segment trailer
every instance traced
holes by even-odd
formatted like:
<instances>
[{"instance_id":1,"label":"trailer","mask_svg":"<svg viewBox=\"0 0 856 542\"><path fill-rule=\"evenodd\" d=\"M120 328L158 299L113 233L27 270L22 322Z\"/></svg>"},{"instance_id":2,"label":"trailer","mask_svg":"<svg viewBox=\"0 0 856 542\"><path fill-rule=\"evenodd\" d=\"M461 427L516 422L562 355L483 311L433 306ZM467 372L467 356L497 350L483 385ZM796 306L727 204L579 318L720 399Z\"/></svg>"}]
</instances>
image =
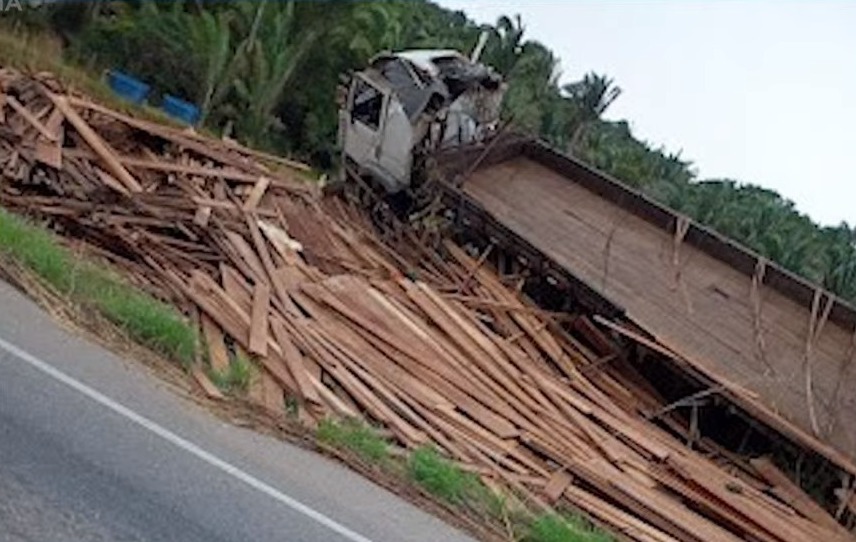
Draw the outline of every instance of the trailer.
<instances>
[{"instance_id":1,"label":"trailer","mask_svg":"<svg viewBox=\"0 0 856 542\"><path fill-rule=\"evenodd\" d=\"M856 311L843 300L727 238L654 201L610 176L531 138L509 135L488 144L448 152L436 160L444 206L453 224L449 232L459 243L484 250L490 245L493 262L501 272L526 275L526 291L544 308L597 315L602 322L620 322L640 335L628 341L650 340L660 356L672 362L672 382L660 382L658 388L677 399L687 388L676 384L690 377L699 391L723 397L775 432L832 462L844 471L856 474Z\"/></svg>"}]
</instances>

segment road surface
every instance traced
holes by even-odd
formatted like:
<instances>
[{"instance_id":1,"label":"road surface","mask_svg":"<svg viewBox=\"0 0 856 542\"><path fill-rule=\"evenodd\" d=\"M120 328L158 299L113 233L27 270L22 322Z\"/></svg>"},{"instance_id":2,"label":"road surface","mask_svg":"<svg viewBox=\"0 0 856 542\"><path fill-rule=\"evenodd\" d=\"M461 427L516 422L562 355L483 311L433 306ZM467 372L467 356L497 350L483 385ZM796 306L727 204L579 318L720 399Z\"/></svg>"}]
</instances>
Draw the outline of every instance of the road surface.
<instances>
[{"instance_id":1,"label":"road surface","mask_svg":"<svg viewBox=\"0 0 856 542\"><path fill-rule=\"evenodd\" d=\"M9 286L0 281L0 541L202 541L463 542L471 539L332 461L302 449L222 422L199 406L177 396L147 371L59 328L48 316Z\"/></svg>"}]
</instances>

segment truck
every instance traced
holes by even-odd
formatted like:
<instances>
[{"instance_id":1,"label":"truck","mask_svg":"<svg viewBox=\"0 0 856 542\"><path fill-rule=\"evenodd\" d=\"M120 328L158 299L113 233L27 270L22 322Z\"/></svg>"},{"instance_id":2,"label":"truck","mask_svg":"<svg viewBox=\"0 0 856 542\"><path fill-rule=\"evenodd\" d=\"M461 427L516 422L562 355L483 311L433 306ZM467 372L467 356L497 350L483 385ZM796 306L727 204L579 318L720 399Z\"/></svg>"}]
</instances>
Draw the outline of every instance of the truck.
<instances>
[{"instance_id":1,"label":"truck","mask_svg":"<svg viewBox=\"0 0 856 542\"><path fill-rule=\"evenodd\" d=\"M425 159L440 150L455 148L487 141L497 132L500 116L500 107L506 87L502 77L491 68L477 61L476 53L469 57L453 50L413 50L394 53L384 52L372 58L366 69L353 74L343 94L339 116L339 145L342 150L344 181L347 177L364 182L372 192L380 194L401 214L421 208L430 196L424 185L426 180Z\"/></svg>"},{"instance_id":2,"label":"truck","mask_svg":"<svg viewBox=\"0 0 856 542\"><path fill-rule=\"evenodd\" d=\"M769 449L787 445L806 452L831 479L847 473L856 476L856 371L847 370L855 362L856 310L841 299L602 172L534 138L505 129L499 115L506 84L494 70L478 61L483 40L471 56L448 50L421 50L379 54L351 77L340 98L339 127L344 191L375 211L386 208L398 223L418 227L427 214L445 217L444 235L479 254L544 309L589 317L632 346L624 360L668 401L680 402L697 394L707 400L692 403L696 429L732 446L735 434L762 434Z\"/></svg>"}]
</instances>

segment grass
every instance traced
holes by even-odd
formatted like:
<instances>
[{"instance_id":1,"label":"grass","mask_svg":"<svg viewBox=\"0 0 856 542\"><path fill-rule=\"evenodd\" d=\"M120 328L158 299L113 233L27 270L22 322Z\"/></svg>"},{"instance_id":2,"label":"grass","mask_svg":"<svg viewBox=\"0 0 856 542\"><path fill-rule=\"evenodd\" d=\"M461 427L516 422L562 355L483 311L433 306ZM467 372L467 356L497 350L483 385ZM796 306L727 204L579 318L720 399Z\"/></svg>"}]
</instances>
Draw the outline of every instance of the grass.
<instances>
[{"instance_id":1,"label":"grass","mask_svg":"<svg viewBox=\"0 0 856 542\"><path fill-rule=\"evenodd\" d=\"M481 499L487 489L474 474L464 471L452 462L445 458L432 446L424 446L413 451L408 460L408 472L411 478L428 492L452 504L461 504L474 497Z\"/></svg>"},{"instance_id":2,"label":"grass","mask_svg":"<svg viewBox=\"0 0 856 542\"><path fill-rule=\"evenodd\" d=\"M210 376L215 385L223 391L232 393L246 391L253 377L253 367L251 362L241 355L236 355L230 362L228 370L221 372L213 370L210 371Z\"/></svg>"},{"instance_id":3,"label":"grass","mask_svg":"<svg viewBox=\"0 0 856 542\"><path fill-rule=\"evenodd\" d=\"M133 339L157 352L186 365L192 362L196 351L197 338L194 330L175 308L130 285L115 273L86 260L62 246L57 238L48 231L0 208L0 252L36 274L60 294L80 305L97 310L106 318L120 327Z\"/></svg>"},{"instance_id":4,"label":"grass","mask_svg":"<svg viewBox=\"0 0 856 542\"><path fill-rule=\"evenodd\" d=\"M561 516L557 514L544 514L534 519L529 525L523 538L523 542L610 542L614 539L604 532L595 529L583 520L573 516Z\"/></svg>"},{"instance_id":5,"label":"grass","mask_svg":"<svg viewBox=\"0 0 856 542\"><path fill-rule=\"evenodd\" d=\"M388 443L375 429L360 420L350 419L339 421L331 419L323 419L319 425L316 434L319 440L335 447L352 451L365 460L374 463L382 464L386 462L390 456Z\"/></svg>"}]
</instances>

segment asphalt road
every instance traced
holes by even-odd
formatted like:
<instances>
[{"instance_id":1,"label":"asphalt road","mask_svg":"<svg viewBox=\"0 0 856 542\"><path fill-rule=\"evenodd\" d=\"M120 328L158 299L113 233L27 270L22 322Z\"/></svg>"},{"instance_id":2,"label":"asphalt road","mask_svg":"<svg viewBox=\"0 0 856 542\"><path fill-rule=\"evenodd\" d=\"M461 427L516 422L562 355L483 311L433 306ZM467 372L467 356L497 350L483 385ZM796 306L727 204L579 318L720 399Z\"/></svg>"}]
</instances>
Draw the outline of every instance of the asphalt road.
<instances>
[{"instance_id":1,"label":"asphalt road","mask_svg":"<svg viewBox=\"0 0 856 542\"><path fill-rule=\"evenodd\" d=\"M472 539L337 464L318 455L262 435L224 423L200 407L177 396L145 370L61 329L44 313L5 283L0 282L0 541L219 541L454 542Z\"/></svg>"}]
</instances>

